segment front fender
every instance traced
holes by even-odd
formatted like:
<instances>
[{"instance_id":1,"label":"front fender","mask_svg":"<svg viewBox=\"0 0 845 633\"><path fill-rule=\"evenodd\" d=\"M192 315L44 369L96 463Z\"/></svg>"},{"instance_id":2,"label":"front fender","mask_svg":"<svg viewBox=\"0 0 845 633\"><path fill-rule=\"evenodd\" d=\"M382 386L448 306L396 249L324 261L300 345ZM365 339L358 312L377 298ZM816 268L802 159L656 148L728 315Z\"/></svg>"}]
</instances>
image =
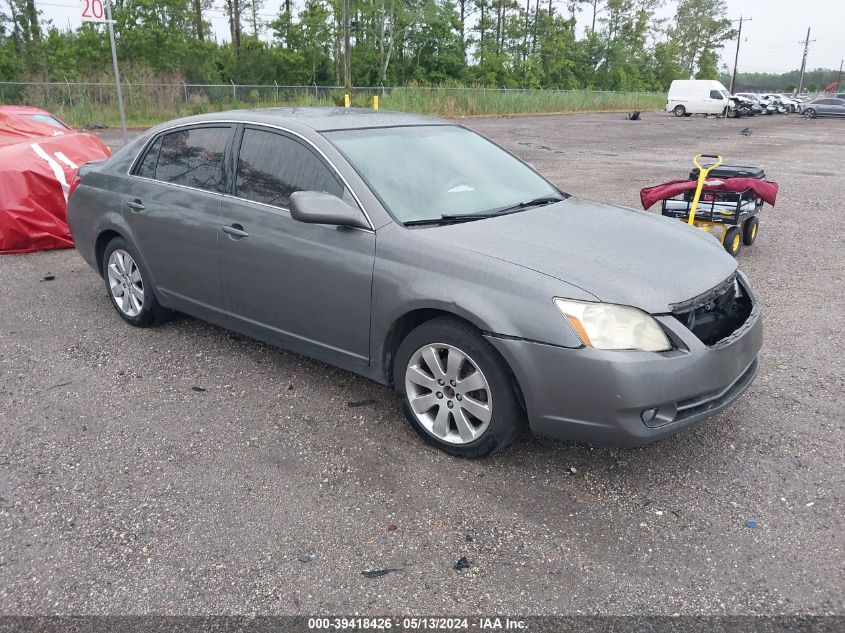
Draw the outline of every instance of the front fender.
<instances>
[{"instance_id":1,"label":"front fender","mask_svg":"<svg viewBox=\"0 0 845 633\"><path fill-rule=\"evenodd\" d=\"M393 224L378 231L372 295L371 354L373 369L384 356L386 341L395 323L410 312L422 309L434 309L460 316L484 332L500 336L524 339L565 347L575 348L583 345L555 307L552 299L559 296L595 302L595 297L581 289L541 273L471 251L455 251L454 246L427 239L421 239L416 230L408 230Z\"/></svg>"}]
</instances>

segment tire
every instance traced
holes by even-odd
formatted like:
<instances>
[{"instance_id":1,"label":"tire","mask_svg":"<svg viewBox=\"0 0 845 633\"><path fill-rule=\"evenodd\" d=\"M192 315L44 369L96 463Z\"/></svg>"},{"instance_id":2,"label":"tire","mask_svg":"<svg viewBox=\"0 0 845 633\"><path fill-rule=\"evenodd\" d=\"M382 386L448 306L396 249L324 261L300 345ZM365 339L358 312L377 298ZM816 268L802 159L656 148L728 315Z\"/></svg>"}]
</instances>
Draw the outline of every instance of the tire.
<instances>
[{"instance_id":1,"label":"tire","mask_svg":"<svg viewBox=\"0 0 845 633\"><path fill-rule=\"evenodd\" d=\"M486 457L510 445L524 427L525 414L520 404L514 379L505 361L479 331L465 322L452 317L440 317L422 324L407 335L398 348L393 367L394 387L401 398L404 414L413 428L429 443L452 455L467 458ZM458 365L449 365L450 359L458 359ZM462 389L463 381L471 381Z\"/></svg>"},{"instance_id":2,"label":"tire","mask_svg":"<svg viewBox=\"0 0 845 633\"><path fill-rule=\"evenodd\" d=\"M686 112L685 106L681 105L677 105L673 110L673 112L676 117L680 117L685 116Z\"/></svg>"},{"instance_id":3,"label":"tire","mask_svg":"<svg viewBox=\"0 0 845 633\"><path fill-rule=\"evenodd\" d=\"M816 113L815 109L811 108L808 108L804 110L803 114L805 118L812 119L816 117Z\"/></svg>"},{"instance_id":4,"label":"tire","mask_svg":"<svg viewBox=\"0 0 845 633\"><path fill-rule=\"evenodd\" d=\"M743 242L745 246L751 246L755 241L757 237L759 225L759 221L757 217L751 217L744 222L743 227Z\"/></svg>"},{"instance_id":5,"label":"tire","mask_svg":"<svg viewBox=\"0 0 845 633\"><path fill-rule=\"evenodd\" d=\"M146 283L150 276L141 264L136 252L123 238L114 237L105 249L102 264L102 273L109 298L116 311L124 321L135 327L148 327L166 320L172 312L160 306L151 285Z\"/></svg>"},{"instance_id":6,"label":"tire","mask_svg":"<svg viewBox=\"0 0 845 633\"><path fill-rule=\"evenodd\" d=\"M739 113L734 109L726 108L726 114L727 118L737 118L739 117Z\"/></svg>"},{"instance_id":7,"label":"tire","mask_svg":"<svg viewBox=\"0 0 845 633\"><path fill-rule=\"evenodd\" d=\"M742 230L737 226L731 226L726 232L724 237L723 244L726 251L736 258L742 249Z\"/></svg>"}]
</instances>

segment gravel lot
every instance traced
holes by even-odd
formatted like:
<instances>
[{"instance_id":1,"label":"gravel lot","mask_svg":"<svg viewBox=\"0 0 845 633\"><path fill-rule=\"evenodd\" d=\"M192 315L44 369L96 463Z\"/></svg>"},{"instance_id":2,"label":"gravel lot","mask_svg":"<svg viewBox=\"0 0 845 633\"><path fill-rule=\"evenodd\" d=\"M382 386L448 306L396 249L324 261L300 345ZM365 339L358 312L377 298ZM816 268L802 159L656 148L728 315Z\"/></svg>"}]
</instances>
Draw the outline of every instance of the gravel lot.
<instances>
[{"instance_id":1,"label":"gravel lot","mask_svg":"<svg viewBox=\"0 0 845 633\"><path fill-rule=\"evenodd\" d=\"M761 165L781 187L778 207L763 210L759 240L739 258L764 306L766 333L760 376L736 406L697 429L640 449L612 449L526 437L509 450L482 462L453 459L425 445L406 424L391 393L375 383L182 316L155 330L126 327L109 305L101 280L71 251L0 257L0 614L209 614L430 614L845 613L845 344L843 181L845 122L780 116L738 120L685 119L649 112L637 123L616 114L476 119L465 122L529 161L569 193L636 207L640 187L685 175L696 151L720 151L729 162ZM386 568L399 570L370 580L361 571ZM462 555L472 564L462 573L452 567Z\"/></svg>"}]
</instances>

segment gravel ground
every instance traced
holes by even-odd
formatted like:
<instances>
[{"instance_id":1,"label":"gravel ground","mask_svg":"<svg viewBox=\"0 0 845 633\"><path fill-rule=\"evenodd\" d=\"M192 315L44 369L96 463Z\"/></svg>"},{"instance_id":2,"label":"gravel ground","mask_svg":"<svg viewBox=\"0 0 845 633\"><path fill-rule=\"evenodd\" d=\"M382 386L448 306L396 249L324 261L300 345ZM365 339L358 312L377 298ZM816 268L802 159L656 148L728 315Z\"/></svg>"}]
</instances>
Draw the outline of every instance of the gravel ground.
<instances>
[{"instance_id":1,"label":"gravel ground","mask_svg":"<svg viewBox=\"0 0 845 633\"><path fill-rule=\"evenodd\" d=\"M640 123L615 114L477 119L465 122L529 161L569 193L636 207L640 187L686 174L692 153L717 150L730 162L760 165L782 186L778 207L764 209L759 241L739 258L764 306L766 331L760 376L737 405L697 429L640 449L613 449L526 437L500 455L481 461L456 460L426 446L405 423L393 395L382 386L303 357L259 344L185 316L149 331L131 329L112 311L99 278L71 251L0 257L0 614L322 614L326 613L695 614L845 613L845 408L842 177L845 121L781 117L729 120L679 119L647 112ZM360 572L386 567L398 570L371 580ZM472 563L465 572L452 569L461 555Z\"/></svg>"}]
</instances>

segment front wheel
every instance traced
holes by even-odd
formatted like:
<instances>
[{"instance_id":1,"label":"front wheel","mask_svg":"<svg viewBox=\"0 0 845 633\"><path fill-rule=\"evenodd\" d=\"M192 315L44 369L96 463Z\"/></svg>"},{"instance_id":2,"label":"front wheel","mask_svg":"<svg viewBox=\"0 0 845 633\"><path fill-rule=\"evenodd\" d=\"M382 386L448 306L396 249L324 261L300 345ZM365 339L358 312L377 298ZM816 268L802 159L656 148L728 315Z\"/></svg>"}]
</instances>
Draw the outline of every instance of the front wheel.
<instances>
[{"instance_id":1,"label":"front wheel","mask_svg":"<svg viewBox=\"0 0 845 633\"><path fill-rule=\"evenodd\" d=\"M107 245L103 258L103 276L111 303L123 320L136 327L148 327L165 319L171 313L160 306L151 287L147 282L149 277L141 267L139 259L132 248L124 239L116 237Z\"/></svg>"},{"instance_id":2,"label":"front wheel","mask_svg":"<svg viewBox=\"0 0 845 633\"><path fill-rule=\"evenodd\" d=\"M394 387L402 399L404 413L411 425L426 441L452 455L470 458L487 456L508 446L523 428L524 413L518 399L514 380L505 362L492 345L471 325L454 318L442 317L422 324L410 333L400 345L395 358L393 373Z\"/></svg>"},{"instance_id":3,"label":"front wheel","mask_svg":"<svg viewBox=\"0 0 845 633\"><path fill-rule=\"evenodd\" d=\"M813 108L809 108L803 111L805 112L803 113L805 118L812 119L816 117L816 112Z\"/></svg>"}]
</instances>

